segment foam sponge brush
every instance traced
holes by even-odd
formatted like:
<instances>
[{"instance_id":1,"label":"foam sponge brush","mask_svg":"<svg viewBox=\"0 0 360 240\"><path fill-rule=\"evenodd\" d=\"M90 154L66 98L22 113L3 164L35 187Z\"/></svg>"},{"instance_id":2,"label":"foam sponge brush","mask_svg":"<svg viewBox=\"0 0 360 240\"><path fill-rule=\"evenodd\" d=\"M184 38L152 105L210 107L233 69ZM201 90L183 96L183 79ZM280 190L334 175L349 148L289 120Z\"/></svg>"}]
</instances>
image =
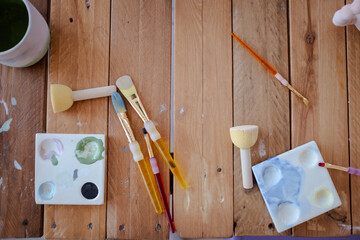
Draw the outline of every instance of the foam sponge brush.
<instances>
[{"instance_id":1,"label":"foam sponge brush","mask_svg":"<svg viewBox=\"0 0 360 240\"><path fill-rule=\"evenodd\" d=\"M241 159L242 174L243 184L244 189L250 189L253 187L253 183L251 167L251 159L250 148L256 143L258 136L258 126L254 125L243 125L239 126L230 128L230 133L231 139L235 146L240 147Z\"/></svg>"},{"instance_id":2,"label":"foam sponge brush","mask_svg":"<svg viewBox=\"0 0 360 240\"><path fill-rule=\"evenodd\" d=\"M78 101L103 97L111 96L112 92L116 92L116 86L112 85L113 86L108 86L96 88L74 91L69 87L65 85L59 84L51 84L50 89L50 96L53 109L54 113L62 112L68 109L73 105L74 101Z\"/></svg>"}]
</instances>

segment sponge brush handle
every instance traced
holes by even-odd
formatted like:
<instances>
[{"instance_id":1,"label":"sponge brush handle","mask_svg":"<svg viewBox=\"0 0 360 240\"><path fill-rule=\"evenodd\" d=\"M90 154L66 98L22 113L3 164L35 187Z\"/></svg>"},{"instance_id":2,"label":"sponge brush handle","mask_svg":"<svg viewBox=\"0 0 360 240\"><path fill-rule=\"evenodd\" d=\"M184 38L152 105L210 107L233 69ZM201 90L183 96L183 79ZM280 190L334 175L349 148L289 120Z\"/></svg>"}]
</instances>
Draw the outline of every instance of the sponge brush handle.
<instances>
[{"instance_id":1,"label":"sponge brush handle","mask_svg":"<svg viewBox=\"0 0 360 240\"><path fill-rule=\"evenodd\" d=\"M242 177L243 182L243 186L245 189L249 189L253 188L253 180L251 168L251 156L250 149L240 149L241 159Z\"/></svg>"},{"instance_id":2,"label":"sponge brush handle","mask_svg":"<svg viewBox=\"0 0 360 240\"><path fill-rule=\"evenodd\" d=\"M112 93L116 92L116 88L115 84L110 86L101 87L97 88L87 89L75 91L72 91L73 100L75 101L79 101L84 100L97 98L111 96L112 94Z\"/></svg>"}]
</instances>

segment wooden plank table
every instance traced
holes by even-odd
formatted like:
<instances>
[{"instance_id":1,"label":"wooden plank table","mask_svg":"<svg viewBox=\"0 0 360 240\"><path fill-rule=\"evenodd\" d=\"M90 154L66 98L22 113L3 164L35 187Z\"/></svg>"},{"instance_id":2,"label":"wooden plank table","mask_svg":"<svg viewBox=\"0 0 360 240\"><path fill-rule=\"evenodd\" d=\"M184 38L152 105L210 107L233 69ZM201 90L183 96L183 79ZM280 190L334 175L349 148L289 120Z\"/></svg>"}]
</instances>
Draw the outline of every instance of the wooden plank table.
<instances>
[{"instance_id":1,"label":"wooden plank table","mask_svg":"<svg viewBox=\"0 0 360 240\"><path fill-rule=\"evenodd\" d=\"M252 160L254 164L315 139L326 162L360 168L358 157L360 141L359 81L360 33L354 26L343 28L334 26L331 20L335 11L343 6L344 0L175 0L173 6L170 0L114 0L110 1L30 0L50 22L51 38L49 56L32 67L19 69L0 66L0 126L11 118L10 130L0 133L1 156L0 165L0 238L44 236L49 239L169 239L169 230L165 215L156 215L127 146L127 142L110 101L106 98L79 102L67 111L56 114L52 112L48 88L54 83L66 84L75 90L114 84L118 77L128 74L132 77L147 111L166 142L170 140L171 101L174 101L174 158L181 167L190 187L185 191L174 181L164 162L155 150L167 191L172 193L176 227L180 236L188 238L215 238L250 235L341 236L360 233L359 178L336 171L329 171L342 202L342 206L285 232L279 234L275 229L257 186L247 192L242 188L239 150L232 147L229 135L229 127L242 124L257 124L260 128L259 138L252 150ZM74 206L36 205L34 199L34 152L35 132L68 133L101 133L107 135L107 200L103 206ZM278 82L230 36L233 31L242 38L311 101L308 108ZM144 153L146 149L141 132L142 121L128 104L128 115ZM172 41L172 8L175 8L174 37ZM174 48L174 63L171 62L171 44ZM171 82L171 63L175 68Z\"/></svg>"}]
</instances>

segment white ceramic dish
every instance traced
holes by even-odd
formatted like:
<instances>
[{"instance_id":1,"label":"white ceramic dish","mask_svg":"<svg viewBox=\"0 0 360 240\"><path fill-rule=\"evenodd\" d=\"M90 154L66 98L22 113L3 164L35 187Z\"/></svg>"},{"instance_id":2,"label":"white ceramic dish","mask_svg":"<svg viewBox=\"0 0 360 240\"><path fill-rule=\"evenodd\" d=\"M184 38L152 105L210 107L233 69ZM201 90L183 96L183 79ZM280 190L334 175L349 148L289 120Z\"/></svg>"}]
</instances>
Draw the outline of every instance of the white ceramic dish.
<instances>
[{"instance_id":1,"label":"white ceramic dish","mask_svg":"<svg viewBox=\"0 0 360 240\"><path fill-rule=\"evenodd\" d=\"M36 134L35 169L35 200L37 204L57 204L88 205L100 205L104 203L105 152L105 136L98 134Z\"/></svg>"},{"instance_id":2,"label":"white ceramic dish","mask_svg":"<svg viewBox=\"0 0 360 240\"><path fill-rule=\"evenodd\" d=\"M341 205L340 199L327 170L328 169L317 166L319 162L324 162L320 152L316 143L312 141L254 166L252 168L259 187L269 212L278 232L282 232L297 225L337 207Z\"/></svg>"}]
</instances>

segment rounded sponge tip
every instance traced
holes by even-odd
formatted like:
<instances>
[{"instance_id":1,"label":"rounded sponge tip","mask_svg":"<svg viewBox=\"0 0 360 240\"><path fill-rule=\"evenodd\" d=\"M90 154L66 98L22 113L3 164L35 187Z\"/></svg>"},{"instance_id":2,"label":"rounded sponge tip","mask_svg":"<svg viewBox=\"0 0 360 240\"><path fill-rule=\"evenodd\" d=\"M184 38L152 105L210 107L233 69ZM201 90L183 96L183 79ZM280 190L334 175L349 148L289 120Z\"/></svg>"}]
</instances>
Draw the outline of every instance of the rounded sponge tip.
<instances>
[{"instance_id":1,"label":"rounded sponge tip","mask_svg":"<svg viewBox=\"0 0 360 240\"><path fill-rule=\"evenodd\" d=\"M56 113L64 111L68 109L72 106L73 102L72 90L67 86L59 84L51 84L50 89L50 93L51 101L54 113Z\"/></svg>"},{"instance_id":2,"label":"rounded sponge tip","mask_svg":"<svg viewBox=\"0 0 360 240\"><path fill-rule=\"evenodd\" d=\"M238 126L230 128L230 133L231 139L235 146L236 146L241 149L248 149L252 147L256 142L258 137L258 126L254 125L241 125L243 126Z\"/></svg>"}]
</instances>

